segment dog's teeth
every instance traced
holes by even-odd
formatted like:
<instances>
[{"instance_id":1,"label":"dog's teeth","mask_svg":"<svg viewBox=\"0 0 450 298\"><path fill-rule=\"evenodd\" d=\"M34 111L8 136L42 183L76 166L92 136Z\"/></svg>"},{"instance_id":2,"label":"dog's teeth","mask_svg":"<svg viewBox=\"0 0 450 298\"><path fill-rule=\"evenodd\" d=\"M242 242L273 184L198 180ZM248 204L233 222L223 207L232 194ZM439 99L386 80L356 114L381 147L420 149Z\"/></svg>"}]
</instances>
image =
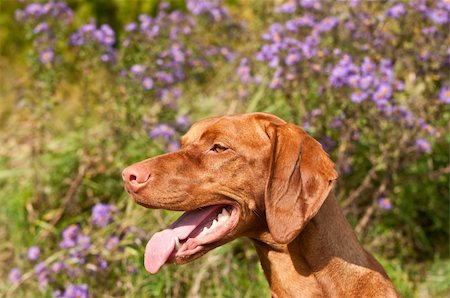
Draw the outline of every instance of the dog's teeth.
<instances>
[{"instance_id":1,"label":"dog's teeth","mask_svg":"<svg viewBox=\"0 0 450 298\"><path fill-rule=\"evenodd\" d=\"M229 217L230 215L230 214L226 208L225 207L222 211L222 213L224 216Z\"/></svg>"},{"instance_id":2,"label":"dog's teeth","mask_svg":"<svg viewBox=\"0 0 450 298\"><path fill-rule=\"evenodd\" d=\"M218 223L219 222L215 219L214 219L210 228L211 229L216 227Z\"/></svg>"},{"instance_id":3,"label":"dog's teeth","mask_svg":"<svg viewBox=\"0 0 450 298\"><path fill-rule=\"evenodd\" d=\"M180 242L178 237L175 237L175 245L176 249L179 249L181 246Z\"/></svg>"},{"instance_id":4,"label":"dog's teeth","mask_svg":"<svg viewBox=\"0 0 450 298\"><path fill-rule=\"evenodd\" d=\"M199 235L203 235L207 233L209 230L209 228L205 227L204 227L202 231L201 231Z\"/></svg>"},{"instance_id":5,"label":"dog's teeth","mask_svg":"<svg viewBox=\"0 0 450 298\"><path fill-rule=\"evenodd\" d=\"M229 216L230 215L227 215L219 214L218 218L218 222L223 222L228 220Z\"/></svg>"},{"instance_id":6,"label":"dog's teeth","mask_svg":"<svg viewBox=\"0 0 450 298\"><path fill-rule=\"evenodd\" d=\"M218 218L217 218L219 222L223 222L229 219L230 215L230 213L225 209L227 208L223 208L222 212L218 215Z\"/></svg>"}]
</instances>

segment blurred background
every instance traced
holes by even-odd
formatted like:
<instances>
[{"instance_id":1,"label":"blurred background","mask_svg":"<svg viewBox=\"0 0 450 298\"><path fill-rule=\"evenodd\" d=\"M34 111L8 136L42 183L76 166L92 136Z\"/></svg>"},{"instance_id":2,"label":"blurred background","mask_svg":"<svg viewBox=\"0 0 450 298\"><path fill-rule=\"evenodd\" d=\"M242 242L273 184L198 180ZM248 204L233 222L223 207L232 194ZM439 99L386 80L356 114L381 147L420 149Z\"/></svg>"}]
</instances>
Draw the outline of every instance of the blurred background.
<instances>
[{"instance_id":1,"label":"blurred background","mask_svg":"<svg viewBox=\"0 0 450 298\"><path fill-rule=\"evenodd\" d=\"M301 126L318 140L336 163L340 176L335 192L346 215L364 246L382 263L400 293L405 297L446 297L450 296L449 227L449 157L450 141L449 20L450 0L374 1L297 0L293 1L226 0L180 0L168 1L108 0L26 1L2 0L0 4L0 99L0 294L9 297L269 297L269 290L250 240L240 239L215 250L195 262L182 266L166 266L156 275L148 275L143 267L143 251L149 236L177 218L178 213L145 209L135 204L123 190L120 173L125 166L146 158L177 149L179 139L192 123L207 116L260 111L272 113Z\"/></svg>"}]
</instances>

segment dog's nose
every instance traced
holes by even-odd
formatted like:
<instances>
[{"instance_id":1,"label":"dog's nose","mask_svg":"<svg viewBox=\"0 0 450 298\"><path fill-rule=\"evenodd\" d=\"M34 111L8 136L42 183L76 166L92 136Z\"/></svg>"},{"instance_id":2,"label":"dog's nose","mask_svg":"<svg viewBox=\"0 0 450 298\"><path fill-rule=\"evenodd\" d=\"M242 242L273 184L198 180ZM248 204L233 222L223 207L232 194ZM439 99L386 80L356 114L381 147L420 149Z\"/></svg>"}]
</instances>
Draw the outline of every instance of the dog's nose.
<instances>
[{"instance_id":1,"label":"dog's nose","mask_svg":"<svg viewBox=\"0 0 450 298\"><path fill-rule=\"evenodd\" d=\"M139 188L143 185L150 179L151 175L149 171L144 167L137 165L133 165L124 169L122 173L122 178L126 185L130 187L133 191Z\"/></svg>"}]
</instances>

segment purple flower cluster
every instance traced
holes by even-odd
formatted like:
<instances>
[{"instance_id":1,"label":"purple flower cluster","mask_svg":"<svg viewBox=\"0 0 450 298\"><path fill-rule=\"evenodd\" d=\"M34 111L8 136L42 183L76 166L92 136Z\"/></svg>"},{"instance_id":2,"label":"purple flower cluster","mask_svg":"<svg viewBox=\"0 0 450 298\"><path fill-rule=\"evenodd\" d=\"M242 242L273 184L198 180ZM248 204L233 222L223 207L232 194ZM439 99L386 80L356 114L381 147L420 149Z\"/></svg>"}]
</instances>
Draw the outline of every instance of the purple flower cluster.
<instances>
[{"instance_id":1,"label":"purple flower cluster","mask_svg":"<svg viewBox=\"0 0 450 298\"><path fill-rule=\"evenodd\" d=\"M38 3L31 3L26 6L23 10L20 9L16 10L15 14L16 20L21 21L38 20L42 20L46 18L57 19L64 21L66 25L71 22L73 18L73 11L68 7L66 3L62 2L56 2L50 1L44 4Z\"/></svg>"},{"instance_id":2,"label":"purple flower cluster","mask_svg":"<svg viewBox=\"0 0 450 298\"><path fill-rule=\"evenodd\" d=\"M108 238L106 242L105 247L107 250L111 250L116 247L119 243L120 241L119 237L115 236L111 236L113 237Z\"/></svg>"},{"instance_id":3,"label":"purple flower cluster","mask_svg":"<svg viewBox=\"0 0 450 298\"><path fill-rule=\"evenodd\" d=\"M92 214L91 219L93 224L98 227L105 227L111 222L112 218L112 213L116 211L116 209L113 205L97 203L93 208L92 210Z\"/></svg>"},{"instance_id":4,"label":"purple flower cluster","mask_svg":"<svg viewBox=\"0 0 450 298\"><path fill-rule=\"evenodd\" d=\"M374 101L381 110L387 110L392 106L390 103L394 90L403 90L403 82L394 79L394 71L391 61L383 58L378 64L368 57L364 57L362 63L358 65L354 63L350 55L343 54L338 63L330 70L329 81L332 86L338 88L344 86L350 87L352 91L350 98L353 102L358 103L370 98Z\"/></svg>"},{"instance_id":5,"label":"purple flower cluster","mask_svg":"<svg viewBox=\"0 0 450 298\"><path fill-rule=\"evenodd\" d=\"M388 9L386 13L389 16L393 18L398 18L405 14L406 12L406 10L403 4L399 3L397 4L395 4Z\"/></svg>"},{"instance_id":6,"label":"purple flower cluster","mask_svg":"<svg viewBox=\"0 0 450 298\"><path fill-rule=\"evenodd\" d=\"M71 23L73 19L73 11L63 2L55 2L51 1L45 4L37 3L31 3L24 8L23 10L19 9L15 11L16 20L30 25L33 29L33 35L31 36L34 41L35 48L39 54L39 60L41 64L48 66L54 61L55 57L56 37L53 31L59 31L60 27Z\"/></svg>"},{"instance_id":7,"label":"purple flower cluster","mask_svg":"<svg viewBox=\"0 0 450 298\"><path fill-rule=\"evenodd\" d=\"M13 268L9 273L8 275L8 279L10 283L14 284L18 284L20 282L21 278L21 272L19 268Z\"/></svg>"},{"instance_id":8,"label":"purple flower cluster","mask_svg":"<svg viewBox=\"0 0 450 298\"><path fill-rule=\"evenodd\" d=\"M149 137L152 138L158 138L160 137L167 141L172 138L175 134L175 129L166 124L162 123L164 124L159 124L152 129L149 133Z\"/></svg>"},{"instance_id":9,"label":"purple flower cluster","mask_svg":"<svg viewBox=\"0 0 450 298\"><path fill-rule=\"evenodd\" d=\"M81 46L91 45L98 48L100 52L100 57L101 61L106 62L115 62L116 52L113 46L116 41L115 33L111 27L106 24L102 24L98 29L95 22L92 22L87 24L83 25L74 33L72 33L69 39L69 43L74 46L80 47Z\"/></svg>"},{"instance_id":10,"label":"purple flower cluster","mask_svg":"<svg viewBox=\"0 0 450 298\"><path fill-rule=\"evenodd\" d=\"M151 92L153 98L157 98L163 106L175 110L182 92L181 84L192 74L200 74L211 67L214 61L218 61L217 56L228 62L233 61L235 54L229 47L207 44L197 40L202 40L201 36L195 34L197 26L196 16L209 12L214 15L217 21L218 16L223 16L218 2L210 1L188 1L188 11L184 13L178 10L170 11L167 3L161 3L155 17L144 14L140 15L137 22L133 22L125 26L126 35L123 44L125 51L133 53L135 57L140 57L139 61L135 60L123 70L124 76L129 78L132 83L131 87L140 85L142 92ZM136 56L136 51L143 54Z\"/></svg>"},{"instance_id":11,"label":"purple flower cluster","mask_svg":"<svg viewBox=\"0 0 450 298\"><path fill-rule=\"evenodd\" d=\"M184 39L191 35L195 22L190 16L186 16L180 11L167 12L168 5L162 2L159 12L155 18L144 14L140 15L138 23L131 23L125 26L125 30L127 34L123 43L124 47L129 49L138 48L142 48L146 53L146 57L151 59L150 63L137 63L131 66L127 72L132 81L140 83L144 91L153 90L160 100L167 96L167 93L171 93L175 85L185 79L185 72L193 56L190 50L188 50L184 44ZM174 102L169 100L168 105L174 105ZM155 52L154 48L159 50ZM164 40L163 44L160 40Z\"/></svg>"},{"instance_id":12,"label":"purple flower cluster","mask_svg":"<svg viewBox=\"0 0 450 298\"><path fill-rule=\"evenodd\" d=\"M178 116L174 122L170 124L166 123L159 123L149 126L148 129L149 131L148 136L153 139L157 140L161 140L164 142L165 146L167 152L172 152L178 150L180 145L178 141L179 137L179 132L183 133L187 130L191 123L191 122L188 116L184 114Z\"/></svg>"},{"instance_id":13,"label":"purple flower cluster","mask_svg":"<svg viewBox=\"0 0 450 298\"><path fill-rule=\"evenodd\" d=\"M77 245L78 235L79 235L80 229L79 225L73 224L63 230L62 235L63 239L60 244L61 249L62 248L69 248L74 247Z\"/></svg>"},{"instance_id":14,"label":"purple flower cluster","mask_svg":"<svg viewBox=\"0 0 450 298\"><path fill-rule=\"evenodd\" d=\"M255 83L258 84L262 81L261 77L252 75L251 73L251 69L249 63L249 59L247 58L242 58L236 72L239 77L241 82L245 84Z\"/></svg>"},{"instance_id":15,"label":"purple flower cluster","mask_svg":"<svg viewBox=\"0 0 450 298\"><path fill-rule=\"evenodd\" d=\"M279 13L290 14L295 13L297 10L302 9L308 9L320 11L322 8L322 4L320 0L290 0L280 6L275 8L275 12Z\"/></svg>"},{"instance_id":16,"label":"purple flower cluster","mask_svg":"<svg viewBox=\"0 0 450 298\"><path fill-rule=\"evenodd\" d=\"M28 259L31 260L37 260L39 258L40 254L40 248L37 246L33 246L28 249Z\"/></svg>"},{"instance_id":17,"label":"purple flower cluster","mask_svg":"<svg viewBox=\"0 0 450 298\"><path fill-rule=\"evenodd\" d=\"M426 16L434 23L438 25L443 25L449 22L449 18L450 6L447 0L438 0L433 2L434 6L427 6L427 2L424 0L415 0L410 3L411 6L421 13Z\"/></svg>"},{"instance_id":18,"label":"purple flower cluster","mask_svg":"<svg viewBox=\"0 0 450 298\"><path fill-rule=\"evenodd\" d=\"M430 153L431 151L431 143L426 140L422 138L420 138L416 140L416 145L419 152L426 153Z\"/></svg>"},{"instance_id":19,"label":"purple flower cluster","mask_svg":"<svg viewBox=\"0 0 450 298\"><path fill-rule=\"evenodd\" d=\"M450 88L445 86L441 88L439 92L439 98L443 103L450 104Z\"/></svg>"},{"instance_id":20,"label":"purple flower cluster","mask_svg":"<svg viewBox=\"0 0 450 298\"><path fill-rule=\"evenodd\" d=\"M215 22L220 22L228 17L228 10L222 5L221 0L187 0L186 2L188 10L194 15L205 15Z\"/></svg>"},{"instance_id":21,"label":"purple flower cluster","mask_svg":"<svg viewBox=\"0 0 450 298\"><path fill-rule=\"evenodd\" d=\"M121 236L111 235L107 236L107 241L101 240L94 243L88 233L90 229L82 230L80 225L76 224L72 224L62 231L62 240L60 244L63 254L53 261L46 260L35 264L33 271L34 276L42 291L51 286L58 289L54 293L54 297L90 297L88 291L87 286L83 284L70 284L61 290L61 279L65 277L74 278L78 278L83 276L88 272L90 276L96 272L106 271L108 267L108 262L104 257L103 252L108 255L114 250L119 249ZM117 211L114 206L106 204L96 204L92 211L92 224L96 226L105 227L111 220L111 213ZM22 277L21 272L18 268L13 268L10 272L8 276L10 283L17 284L20 282ZM40 256L41 252L39 246L33 246L28 249L27 255L29 260L36 261Z\"/></svg>"},{"instance_id":22,"label":"purple flower cluster","mask_svg":"<svg viewBox=\"0 0 450 298\"><path fill-rule=\"evenodd\" d=\"M270 26L268 31L264 33L262 37L266 42L257 54L255 59L266 63L269 67L274 69L274 74L270 83L270 88L281 88L285 82L287 83L296 79L301 71L301 67L305 64L317 71L320 71L320 66L313 62L313 58L322 58L326 56L329 51L325 48L321 48L322 35L332 30L338 25L339 21L336 17L330 16L320 19L307 11L304 15L287 20L284 24L276 22ZM286 6L282 6L279 11L291 13L295 11L297 6L294 2L289 2ZM314 3L304 2L302 1L301 5L308 8L316 6ZM288 7L292 4L292 9ZM301 36L306 36L300 40Z\"/></svg>"},{"instance_id":23,"label":"purple flower cluster","mask_svg":"<svg viewBox=\"0 0 450 298\"><path fill-rule=\"evenodd\" d=\"M380 197L377 201L379 207L385 210L391 210L393 207L392 203L390 199L385 197Z\"/></svg>"},{"instance_id":24,"label":"purple flower cluster","mask_svg":"<svg viewBox=\"0 0 450 298\"><path fill-rule=\"evenodd\" d=\"M85 284L71 284L67 286L63 292L59 290L55 290L53 294L54 298L87 298L92 297L89 295L88 286Z\"/></svg>"},{"instance_id":25,"label":"purple flower cluster","mask_svg":"<svg viewBox=\"0 0 450 298\"><path fill-rule=\"evenodd\" d=\"M48 268L46 263L42 262L39 262L34 268L34 273L37 278L37 280L41 289L45 289L47 287L51 277L50 274L50 272Z\"/></svg>"}]
</instances>

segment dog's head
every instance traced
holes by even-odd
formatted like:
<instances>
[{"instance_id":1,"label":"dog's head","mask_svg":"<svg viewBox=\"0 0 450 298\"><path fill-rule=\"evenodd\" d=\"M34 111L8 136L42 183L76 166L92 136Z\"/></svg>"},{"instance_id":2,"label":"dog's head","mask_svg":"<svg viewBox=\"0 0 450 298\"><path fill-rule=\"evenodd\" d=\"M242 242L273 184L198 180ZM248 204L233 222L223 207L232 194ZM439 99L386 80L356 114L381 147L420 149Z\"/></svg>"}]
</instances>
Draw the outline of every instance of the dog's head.
<instances>
[{"instance_id":1,"label":"dog's head","mask_svg":"<svg viewBox=\"0 0 450 298\"><path fill-rule=\"evenodd\" d=\"M212 249L241 236L256 237L261 233L268 233L275 242L282 244L290 243L318 211L328 195L337 176L334 165L319 143L297 126L288 123L272 115L263 113L254 113L241 115L210 118L198 122L182 137L180 149L175 152L148 159L126 168L123 172L125 187L137 203L149 208L158 208L172 210L187 211L167 229L155 234L147 245L145 255L145 265L148 271L154 273L165 263L185 263L197 258Z\"/></svg>"}]
</instances>

